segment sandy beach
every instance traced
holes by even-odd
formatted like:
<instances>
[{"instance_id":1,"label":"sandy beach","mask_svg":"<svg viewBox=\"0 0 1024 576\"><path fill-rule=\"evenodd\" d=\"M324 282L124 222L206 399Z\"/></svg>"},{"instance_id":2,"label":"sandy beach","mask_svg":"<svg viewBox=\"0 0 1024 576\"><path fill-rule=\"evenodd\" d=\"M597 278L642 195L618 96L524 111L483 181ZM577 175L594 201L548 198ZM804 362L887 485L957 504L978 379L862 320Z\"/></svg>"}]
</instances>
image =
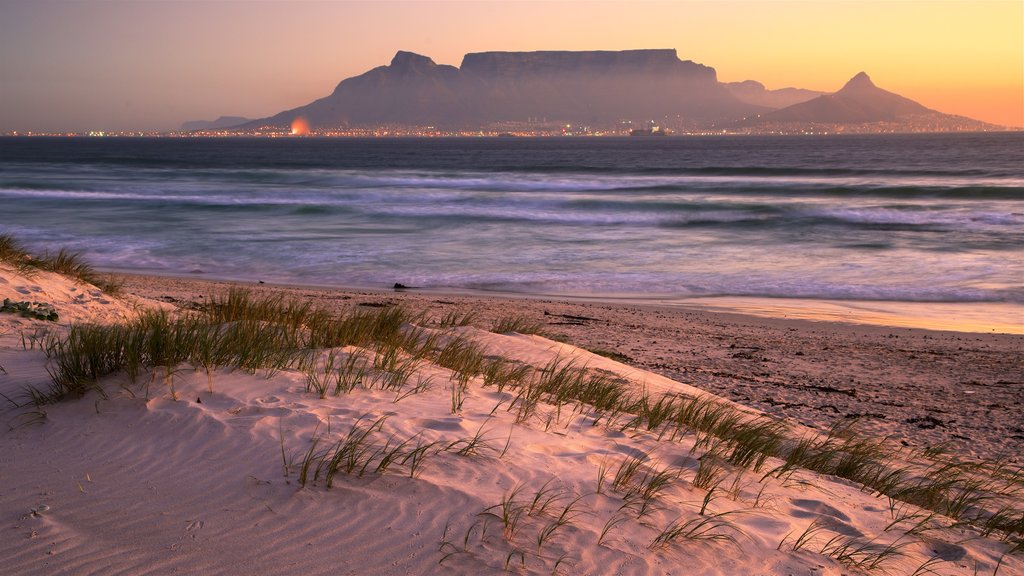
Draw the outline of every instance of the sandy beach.
<instances>
[{"instance_id":1,"label":"sandy beach","mask_svg":"<svg viewBox=\"0 0 1024 576\"><path fill-rule=\"evenodd\" d=\"M1023 574L1020 452L1024 447L1021 413L1024 336L936 331L771 318L650 305L246 285L255 299L278 294L340 316L408 309L419 324L404 323L394 335L415 335L403 349L365 343L319 348L304 367L253 370L191 362L146 366L133 378L121 370L103 375L82 394L32 403L27 389L49 390L63 353L43 351L43 330L59 338L74 324L118 325L146 310L162 310L174 317L217 309L234 283L125 275L118 297L46 271L27 276L0 265L0 298L47 302L61 315L58 323L0 313L0 380L6 428L0 436L0 509L6 530L0 548L10 574L179 573L244 574L831 574ZM530 396L559 367L588 386L607 386L651 401L599 407L572 386ZM495 386L486 372L457 368L442 352L462 346L498 368L529 367L538 380ZM348 387L317 389L349 359L366 361L362 379ZM815 454L837 445L839 462L827 463L797 456L801 437ZM740 448L754 446L738 429L782 443L758 445L766 457L744 458ZM498 321L513 316L542 334L492 331ZM404 374L402 365L425 340L434 346ZM870 458L872 474L850 473L841 463ZM657 420L656 399L670 399L669 420ZM857 436L827 433L836 424L852 424ZM227 329L244 321L224 319Z\"/></svg>"}]
</instances>

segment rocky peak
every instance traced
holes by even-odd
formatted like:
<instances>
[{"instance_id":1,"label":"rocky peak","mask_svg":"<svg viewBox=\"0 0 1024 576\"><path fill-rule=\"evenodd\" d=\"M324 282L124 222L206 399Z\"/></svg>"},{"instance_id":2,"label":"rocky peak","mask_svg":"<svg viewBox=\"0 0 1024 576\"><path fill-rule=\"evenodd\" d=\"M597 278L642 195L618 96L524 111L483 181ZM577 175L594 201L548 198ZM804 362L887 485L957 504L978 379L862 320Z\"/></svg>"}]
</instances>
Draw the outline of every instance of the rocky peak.
<instances>
[{"instance_id":1,"label":"rocky peak","mask_svg":"<svg viewBox=\"0 0 1024 576\"><path fill-rule=\"evenodd\" d=\"M849 80L837 94L862 92L872 90L877 90L877 86L874 84L866 73L862 71Z\"/></svg>"},{"instance_id":2,"label":"rocky peak","mask_svg":"<svg viewBox=\"0 0 1024 576\"><path fill-rule=\"evenodd\" d=\"M438 66L431 58L411 52L405 51L398 51L390 63L391 68L397 70L420 70Z\"/></svg>"}]
</instances>

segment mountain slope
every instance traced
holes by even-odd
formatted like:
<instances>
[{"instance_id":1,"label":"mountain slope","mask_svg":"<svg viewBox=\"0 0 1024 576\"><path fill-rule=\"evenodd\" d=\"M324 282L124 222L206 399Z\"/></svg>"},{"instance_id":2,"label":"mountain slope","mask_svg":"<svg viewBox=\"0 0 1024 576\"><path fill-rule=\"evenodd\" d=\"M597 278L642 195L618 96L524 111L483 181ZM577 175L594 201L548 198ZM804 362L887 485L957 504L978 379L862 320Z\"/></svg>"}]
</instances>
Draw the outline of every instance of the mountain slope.
<instances>
[{"instance_id":1,"label":"mountain slope","mask_svg":"<svg viewBox=\"0 0 1024 576\"><path fill-rule=\"evenodd\" d=\"M834 123L852 123L894 120L902 116L938 113L911 100L875 86L866 73L860 72L844 85L842 89L833 94L823 95L803 103L796 104L780 110L763 115L762 117L774 121L788 121Z\"/></svg>"}]
</instances>

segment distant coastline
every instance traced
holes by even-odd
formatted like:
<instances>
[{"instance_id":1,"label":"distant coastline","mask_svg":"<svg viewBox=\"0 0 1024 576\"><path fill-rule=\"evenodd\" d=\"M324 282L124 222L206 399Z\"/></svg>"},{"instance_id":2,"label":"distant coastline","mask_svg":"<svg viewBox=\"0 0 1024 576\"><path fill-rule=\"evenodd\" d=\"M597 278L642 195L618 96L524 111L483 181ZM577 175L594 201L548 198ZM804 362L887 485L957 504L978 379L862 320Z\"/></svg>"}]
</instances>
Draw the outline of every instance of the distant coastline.
<instances>
[{"instance_id":1,"label":"distant coastline","mask_svg":"<svg viewBox=\"0 0 1024 576\"><path fill-rule=\"evenodd\" d=\"M574 134L568 134L538 131L517 133L493 130L422 131L411 128L405 129L392 129L383 128L346 131L313 131L309 134L297 135L285 131L277 132L238 132L222 130L206 130L194 132L168 131L102 131L80 132L10 131L0 133L0 138L168 138L192 139L255 138L280 139L349 139L368 138L372 139L459 138L507 138L511 137L534 138L630 138L629 132ZM1024 127L1000 127L991 129L975 129L934 131L924 130L866 130L862 131L843 129L812 128L791 131L751 130L703 130L666 133L664 137L681 137L810 136L878 135L953 134L1023 133Z\"/></svg>"}]
</instances>

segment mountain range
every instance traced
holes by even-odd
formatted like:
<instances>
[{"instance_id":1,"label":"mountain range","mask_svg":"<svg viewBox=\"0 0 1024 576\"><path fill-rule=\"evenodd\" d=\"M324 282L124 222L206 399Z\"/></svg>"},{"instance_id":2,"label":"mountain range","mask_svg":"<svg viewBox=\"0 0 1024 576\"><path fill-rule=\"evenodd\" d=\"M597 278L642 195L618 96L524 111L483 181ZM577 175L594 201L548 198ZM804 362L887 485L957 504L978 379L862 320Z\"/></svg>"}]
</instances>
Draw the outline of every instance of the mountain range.
<instances>
[{"instance_id":1,"label":"mountain range","mask_svg":"<svg viewBox=\"0 0 1024 576\"><path fill-rule=\"evenodd\" d=\"M300 118L312 129L363 128L392 125L429 126L447 129L474 129L504 123L571 123L604 127L621 126L624 121L650 122L673 128L708 127L752 131L797 129L806 125L873 125L886 122L889 129L905 121L910 128L925 126L936 130L997 128L962 117L943 114L875 86L864 72L856 75L840 91L831 94L796 88L769 90L756 81L720 83L714 68L679 58L674 48L645 50L597 51L485 52L465 54L459 67L438 64L428 57L399 50L389 64L341 81L328 97L265 118L226 125L218 120L216 127L241 131L286 129Z\"/></svg>"}]
</instances>

